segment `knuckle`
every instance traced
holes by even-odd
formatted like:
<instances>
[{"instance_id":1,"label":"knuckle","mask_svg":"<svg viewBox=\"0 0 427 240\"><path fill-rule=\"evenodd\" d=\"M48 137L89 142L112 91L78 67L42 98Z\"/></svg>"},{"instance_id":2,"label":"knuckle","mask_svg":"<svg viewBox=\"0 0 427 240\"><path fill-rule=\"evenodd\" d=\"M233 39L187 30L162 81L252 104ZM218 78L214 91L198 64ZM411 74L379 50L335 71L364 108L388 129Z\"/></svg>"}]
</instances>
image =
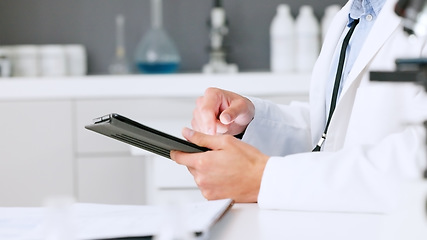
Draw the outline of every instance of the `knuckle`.
<instances>
[{"instance_id":1,"label":"knuckle","mask_svg":"<svg viewBox=\"0 0 427 240\"><path fill-rule=\"evenodd\" d=\"M235 141L235 137L231 135L223 135L223 143L227 145L233 144L231 143Z\"/></svg>"},{"instance_id":2,"label":"knuckle","mask_svg":"<svg viewBox=\"0 0 427 240\"><path fill-rule=\"evenodd\" d=\"M213 192L211 190L205 189L202 191L202 195L208 200L214 200Z\"/></svg>"},{"instance_id":3,"label":"knuckle","mask_svg":"<svg viewBox=\"0 0 427 240\"><path fill-rule=\"evenodd\" d=\"M203 176L198 175L198 177L197 175L194 179L197 185L200 189L204 189L205 187L205 181Z\"/></svg>"},{"instance_id":4,"label":"knuckle","mask_svg":"<svg viewBox=\"0 0 427 240\"><path fill-rule=\"evenodd\" d=\"M205 167L205 165L206 165L204 160L202 158L198 158L195 162L195 168L199 170L199 171L203 171Z\"/></svg>"},{"instance_id":5,"label":"knuckle","mask_svg":"<svg viewBox=\"0 0 427 240\"><path fill-rule=\"evenodd\" d=\"M202 95L200 98L199 96L196 100L196 106L198 106L202 105L203 101L204 101L204 97Z\"/></svg>"},{"instance_id":6,"label":"knuckle","mask_svg":"<svg viewBox=\"0 0 427 240\"><path fill-rule=\"evenodd\" d=\"M198 115L199 111L199 110L200 109L197 108L193 109L193 113L192 111L193 115L193 121L195 116L196 117Z\"/></svg>"},{"instance_id":7,"label":"knuckle","mask_svg":"<svg viewBox=\"0 0 427 240\"><path fill-rule=\"evenodd\" d=\"M202 193L205 198L209 200L215 200L223 198L224 197L221 197L219 193L216 191L209 189L207 189L202 192Z\"/></svg>"},{"instance_id":8,"label":"knuckle","mask_svg":"<svg viewBox=\"0 0 427 240\"><path fill-rule=\"evenodd\" d=\"M198 128L198 124L196 119L193 118L191 122L191 125L193 129L198 130L200 130Z\"/></svg>"},{"instance_id":9,"label":"knuckle","mask_svg":"<svg viewBox=\"0 0 427 240\"><path fill-rule=\"evenodd\" d=\"M242 98L240 98L236 100L236 105L238 105L238 107L242 107L246 105L246 99Z\"/></svg>"},{"instance_id":10,"label":"knuckle","mask_svg":"<svg viewBox=\"0 0 427 240\"><path fill-rule=\"evenodd\" d=\"M202 115L202 116L206 116L211 114L214 111L208 106L201 106L198 110L197 108L198 113Z\"/></svg>"},{"instance_id":11,"label":"knuckle","mask_svg":"<svg viewBox=\"0 0 427 240\"><path fill-rule=\"evenodd\" d=\"M216 94L217 91L218 93L218 89L213 87L210 87L205 90L205 95L211 95Z\"/></svg>"}]
</instances>

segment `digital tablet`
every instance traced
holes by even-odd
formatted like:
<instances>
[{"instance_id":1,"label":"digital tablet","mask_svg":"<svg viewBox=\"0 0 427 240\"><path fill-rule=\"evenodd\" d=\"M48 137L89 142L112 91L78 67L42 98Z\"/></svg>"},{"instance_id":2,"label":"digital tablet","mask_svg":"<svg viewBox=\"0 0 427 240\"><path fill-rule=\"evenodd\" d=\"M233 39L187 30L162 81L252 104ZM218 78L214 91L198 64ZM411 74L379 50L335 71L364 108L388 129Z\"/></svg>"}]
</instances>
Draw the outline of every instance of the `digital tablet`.
<instances>
[{"instance_id":1,"label":"digital tablet","mask_svg":"<svg viewBox=\"0 0 427 240\"><path fill-rule=\"evenodd\" d=\"M97 118L93 119L93 123L85 126L85 128L109 137L151 152L170 159L170 151L175 150L192 153L207 151L210 149L202 147L187 141L165 133L147 126L115 113L113 113Z\"/></svg>"}]
</instances>

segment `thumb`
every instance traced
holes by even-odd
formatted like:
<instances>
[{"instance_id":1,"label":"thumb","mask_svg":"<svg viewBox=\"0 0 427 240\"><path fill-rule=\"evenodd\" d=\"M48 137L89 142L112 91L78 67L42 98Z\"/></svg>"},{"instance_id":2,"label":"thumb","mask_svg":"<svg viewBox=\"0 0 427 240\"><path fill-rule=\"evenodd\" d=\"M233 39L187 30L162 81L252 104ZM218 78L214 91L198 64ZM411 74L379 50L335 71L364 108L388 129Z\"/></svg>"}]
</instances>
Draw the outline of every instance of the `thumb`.
<instances>
[{"instance_id":1,"label":"thumb","mask_svg":"<svg viewBox=\"0 0 427 240\"><path fill-rule=\"evenodd\" d=\"M241 124L245 124L249 123L253 116L251 109L245 101L245 99L241 99L240 101L233 101L230 106L222 111L219 117L220 122L225 125L231 124L232 123L236 121L236 123Z\"/></svg>"},{"instance_id":2,"label":"thumb","mask_svg":"<svg viewBox=\"0 0 427 240\"><path fill-rule=\"evenodd\" d=\"M220 122L225 125L227 125L231 123L235 120L235 116L234 119L227 111L223 111L220 115L219 118Z\"/></svg>"},{"instance_id":3,"label":"thumb","mask_svg":"<svg viewBox=\"0 0 427 240\"><path fill-rule=\"evenodd\" d=\"M235 104L232 104L222 112L221 113L219 117L220 122L223 124L227 125L235 121L238 116L240 115L242 110Z\"/></svg>"}]
</instances>

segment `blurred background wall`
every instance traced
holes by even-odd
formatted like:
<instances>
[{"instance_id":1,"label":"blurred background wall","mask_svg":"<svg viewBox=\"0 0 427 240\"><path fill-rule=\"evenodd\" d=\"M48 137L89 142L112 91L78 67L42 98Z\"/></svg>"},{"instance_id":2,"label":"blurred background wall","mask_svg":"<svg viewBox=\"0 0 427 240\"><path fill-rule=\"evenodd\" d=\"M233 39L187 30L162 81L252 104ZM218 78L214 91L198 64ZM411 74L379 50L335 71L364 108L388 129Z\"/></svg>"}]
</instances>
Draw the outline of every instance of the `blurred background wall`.
<instances>
[{"instance_id":1,"label":"blurred background wall","mask_svg":"<svg viewBox=\"0 0 427 240\"><path fill-rule=\"evenodd\" d=\"M131 60L137 44L150 26L150 0L0 0L0 45L29 44L83 44L87 49L89 57L89 74L105 74L114 55L115 39L115 17L119 14L125 15L126 23L125 30L127 54ZM278 4L285 3L291 7L293 16L297 15L299 7L306 4L313 6L316 15L319 20L323 15L325 7L332 4L344 5L346 0L291 0L287 1L279 0L223 0L229 21L230 32L225 43L230 47L229 62L237 63L241 71L252 71L267 70L269 66L269 26L274 15ZM182 58L180 72L199 72L208 59L207 49L209 42L207 23L213 0L163 0L163 19L164 27L176 44Z\"/></svg>"}]
</instances>

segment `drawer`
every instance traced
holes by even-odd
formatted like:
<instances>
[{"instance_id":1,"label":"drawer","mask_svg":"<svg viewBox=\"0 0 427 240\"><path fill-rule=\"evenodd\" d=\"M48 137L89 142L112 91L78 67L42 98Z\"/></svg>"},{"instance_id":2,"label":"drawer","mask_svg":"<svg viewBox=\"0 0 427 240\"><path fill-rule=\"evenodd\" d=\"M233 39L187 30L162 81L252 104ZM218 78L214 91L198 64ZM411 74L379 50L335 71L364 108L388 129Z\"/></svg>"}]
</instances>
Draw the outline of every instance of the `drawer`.
<instances>
[{"instance_id":1,"label":"drawer","mask_svg":"<svg viewBox=\"0 0 427 240\"><path fill-rule=\"evenodd\" d=\"M145 164L143 159L131 157L90 157L86 158L77 158L77 164L78 180L77 178L78 200L81 202L85 202L109 204L145 204L145 186L146 182L145 171Z\"/></svg>"}]
</instances>

